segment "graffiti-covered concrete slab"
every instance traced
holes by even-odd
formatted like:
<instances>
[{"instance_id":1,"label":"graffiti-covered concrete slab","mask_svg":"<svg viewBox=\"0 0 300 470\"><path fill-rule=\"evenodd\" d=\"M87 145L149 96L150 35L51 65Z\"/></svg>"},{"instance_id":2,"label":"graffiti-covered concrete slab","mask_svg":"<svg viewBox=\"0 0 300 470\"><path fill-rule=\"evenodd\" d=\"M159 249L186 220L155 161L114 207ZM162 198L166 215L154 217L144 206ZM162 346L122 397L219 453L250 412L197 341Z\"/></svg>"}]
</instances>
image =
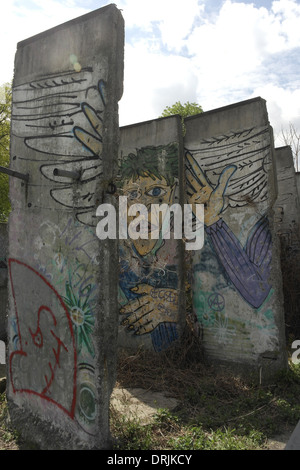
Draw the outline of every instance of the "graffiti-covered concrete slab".
<instances>
[{"instance_id":1,"label":"graffiti-covered concrete slab","mask_svg":"<svg viewBox=\"0 0 300 470\"><path fill-rule=\"evenodd\" d=\"M186 119L185 147L187 196L190 203L203 203L205 207L205 247L193 255L193 308L202 329L205 354L209 360L237 366L244 370L250 367L256 371L261 380L277 369L285 366L282 291L279 250L276 241L272 209L277 196L272 131L269 125L265 101L257 98Z\"/></svg>"},{"instance_id":2,"label":"graffiti-covered concrete slab","mask_svg":"<svg viewBox=\"0 0 300 470\"><path fill-rule=\"evenodd\" d=\"M10 196L12 211L9 221L9 311L8 400L13 424L28 439L47 449L106 448L109 444L109 397L114 384L117 325L118 248L116 240L98 240L95 229L97 223L96 208L102 202L114 203L106 190L115 177L118 149L118 101L122 96L124 26L121 14L114 5L110 5L19 43L16 54L13 87L11 160L10 169L16 173L10 179Z\"/></svg>"},{"instance_id":3,"label":"graffiti-covered concrete slab","mask_svg":"<svg viewBox=\"0 0 300 470\"><path fill-rule=\"evenodd\" d=\"M119 294L120 315L119 346L135 349L141 346L158 352L166 350L178 341L184 315L182 308L184 302L183 279L183 248L182 239L174 239L172 226L174 214L171 209L169 220L165 215L152 217L151 208L154 204L170 208L175 204L182 206L183 196L182 140L180 119L177 115L169 118L155 120L121 128L119 156L119 194L126 198L126 209L136 204L143 204L148 211L145 217L147 234L146 238L140 233L135 237L126 232L126 238L120 239L120 271ZM128 216L128 228L135 218ZM168 227L171 235L166 237Z\"/></svg>"},{"instance_id":4,"label":"graffiti-covered concrete slab","mask_svg":"<svg viewBox=\"0 0 300 470\"><path fill-rule=\"evenodd\" d=\"M289 342L300 337L300 295L299 291L300 275L300 235L299 212L300 207L292 149L288 146L275 148L275 155L278 186L278 196L274 207L275 215L275 228L280 241L281 257L281 264L283 280L284 303L286 330L286 335Z\"/></svg>"},{"instance_id":5,"label":"graffiti-covered concrete slab","mask_svg":"<svg viewBox=\"0 0 300 470\"><path fill-rule=\"evenodd\" d=\"M296 181L298 196L300 199L300 172L296 172Z\"/></svg>"},{"instance_id":6,"label":"graffiti-covered concrete slab","mask_svg":"<svg viewBox=\"0 0 300 470\"><path fill-rule=\"evenodd\" d=\"M6 341L6 321L7 299L7 259L8 241L7 224L1 222L0 227L0 341Z\"/></svg>"}]
</instances>

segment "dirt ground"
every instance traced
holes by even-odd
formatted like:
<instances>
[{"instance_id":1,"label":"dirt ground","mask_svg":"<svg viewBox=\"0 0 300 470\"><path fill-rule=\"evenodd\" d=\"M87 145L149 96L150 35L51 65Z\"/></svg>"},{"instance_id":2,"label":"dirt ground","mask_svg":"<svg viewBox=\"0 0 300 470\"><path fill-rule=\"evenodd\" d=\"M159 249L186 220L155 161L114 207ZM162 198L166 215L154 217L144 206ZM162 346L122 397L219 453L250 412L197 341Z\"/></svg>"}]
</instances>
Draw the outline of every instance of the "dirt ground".
<instances>
[{"instance_id":1,"label":"dirt ground","mask_svg":"<svg viewBox=\"0 0 300 470\"><path fill-rule=\"evenodd\" d=\"M111 400L112 405L128 416L135 416L146 424L150 422L152 417L159 408L167 408L171 410L176 407L178 401L174 398L168 397L161 393L149 392L143 389L133 389L115 388L112 395ZM284 450L285 447L295 427L288 427L283 432L267 442L267 450Z\"/></svg>"},{"instance_id":2,"label":"dirt ground","mask_svg":"<svg viewBox=\"0 0 300 470\"><path fill-rule=\"evenodd\" d=\"M158 409L167 408L171 410L176 407L177 401L175 398L167 397L161 393L148 392L147 390L139 389L133 389L115 388L111 398L111 404L117 409L131 418L137 417L141 421L146 424L150 422L152 417L157 411ZM280 434L267 442L267 450L284 450L285 447L294 429L291 427L286 429ZM0 450L22 450L15 440L8 440L3 436L3 432L0 427Z\"/></svg>"},{"instance_id":3,"label":"dirt ground","mask_svg":"<svg viewBox=\"0 0 300 470\"><path fill-rule=\"evenodd\" d=\"M178 403L176 399L159 392L148 391L142 388L124 388L116 387L113 392L111 398L111 405L119 411L134 419L135 417L145 424L149 423L159 408L160 409L167 409L171 410L175 408ZM274 437L267 442L267 450L284 450L284 449L294 430L294 427L289 427L283 429L281 434ZM17 443L13 439L12 441L5 438L3 430L0 429L0 450L21 450ZM6 382L6 367L0 364L0 393L4 393Z\"/></svg>"}]
</instances>

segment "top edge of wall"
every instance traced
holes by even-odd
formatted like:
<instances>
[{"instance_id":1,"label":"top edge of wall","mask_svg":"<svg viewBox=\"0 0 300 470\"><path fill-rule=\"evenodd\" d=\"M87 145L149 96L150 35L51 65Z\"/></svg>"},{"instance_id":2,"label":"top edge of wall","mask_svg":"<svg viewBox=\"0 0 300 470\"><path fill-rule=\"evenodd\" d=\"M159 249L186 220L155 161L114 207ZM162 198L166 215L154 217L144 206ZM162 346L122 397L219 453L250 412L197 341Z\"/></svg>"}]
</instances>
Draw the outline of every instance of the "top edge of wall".
<instances>
[{"instance_id":1,"label":"top edge of wall","mask_svg":"<svg viewBox=\"0 0 300 470\"><path fill-rule=\"evenodd\" d=\"M291 154L292 152L292 150L290 145L283 145L285 146L275 147L275 150L286 150L290 152Z\"/></svg>"},{"instance_id":2,"label":"top edge of wall","mask_svg":"<svg viewBox=\"0 0 300 470\"><path fill-rule=\"evenodd\" d=\"M219 112L221 112L253 103L256 102L261 102L265 105L267 101L263 98L259 97L255 97L247 100L245 100L228 105L210 110L185 118L185 121L190 121L195 119L199 119L199 117L202 117ZM149 124L149 123L161 120L168 119L176 117L181 119L180 114L174 114L174 115L163 117L138 122L122 126L120 126L120 129L130 128L132 127Z\"/></svg>"},{"instance_id":3,"label":"top edge of wall","mask_svg":"<svg viewBox=\"0 0 300 470\"><path fill-rule=\"evenodd\" d=\"M260 97L256 97L247 100L241 101L221 107L206 111L203 111L203 112L196 115L190 116L186 118L185 117L185 121L188 121L199 118L201 116L205 116L209 114L226 111L227 110L246 105L252 103L261 101L262 103L266 104L266 100Z\"/></svg>"},{"instance_id":4,"label":"top edge of wall","mask_svg":"<svg viewBox=\"0 0 300 470\"><path fill-rule=\"evenodd\" d=\"M150 123L164 120L177 118L175 119L181 119L180 115L178 114L174 114L174 115L157 118L144 121L142 121L126 125L122 126L120 126L120 129L127 129L143 125L151 124Z\"/></svg>"},{"instance_id":5,"label":"top edge of wall","mask_svg":"<svg viewBox=\"0 0 300 470\"><path fill-rule=\"evenodd\" d=\"M38 40L42 38L52 34L56 32L67 28L74 24L89 20L91 18L93 18L98 15L103 14L105 10L110 10L118 11L121 15L120 11L115 4L110 4L95 10L63 23L35 35L31 37L25 39L17 43L17 49L18 49Z\"/></svg>"}]
</instances>

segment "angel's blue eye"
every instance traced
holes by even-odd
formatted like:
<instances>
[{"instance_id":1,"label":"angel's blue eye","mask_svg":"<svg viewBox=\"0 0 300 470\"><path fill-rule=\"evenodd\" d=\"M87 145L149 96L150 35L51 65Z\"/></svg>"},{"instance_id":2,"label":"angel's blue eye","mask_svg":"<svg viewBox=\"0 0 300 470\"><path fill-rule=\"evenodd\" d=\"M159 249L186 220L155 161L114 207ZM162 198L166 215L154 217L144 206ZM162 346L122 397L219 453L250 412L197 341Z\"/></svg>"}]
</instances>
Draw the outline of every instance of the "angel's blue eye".
<instances>
[{"instance_id":1,"label":"angel's blue eye","mask_svg":"<svg viewBox=\"0 0 300 470\"><path fill-rule=\"evenodd\" d=\"M166 194L166 190L165 190L159 186L151 188L148 192L147 190L146 195L152 196L155 197L162 196Z\"/></svg>"}]
</instances>

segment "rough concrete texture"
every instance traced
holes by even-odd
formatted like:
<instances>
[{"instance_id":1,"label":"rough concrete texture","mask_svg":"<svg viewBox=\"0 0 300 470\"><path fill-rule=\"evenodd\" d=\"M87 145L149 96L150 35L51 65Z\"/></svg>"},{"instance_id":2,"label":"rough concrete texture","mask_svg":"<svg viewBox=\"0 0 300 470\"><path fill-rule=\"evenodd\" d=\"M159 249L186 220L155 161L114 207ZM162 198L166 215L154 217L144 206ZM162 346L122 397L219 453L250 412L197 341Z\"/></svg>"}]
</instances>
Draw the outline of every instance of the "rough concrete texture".
<instances>
[{"instance_id":1,"label":"rough concrete texture","mask_svg":"<svg viewBox=\"0 0 300 470\"><path fill-rule=\"evenodd\" d=\"M204 351L208 360L226 363L247 373L251 370L262 382L279 369L286 367L282 285L280 265L280 253L274 229L273 206L277 196L276 174L274 164L272 129L269 125L265 101L257 98L195 116L187 119L185 137L187 194L189 202L205 203L205 246L192 257L193 282L193 307L202 331Z\"/></svg>"},{"instance_id":2,"label":"rough concrete texture","mask_svg":"<svg viewBox=\"0 0 300 470\"><path fill-rule=\"evenodd\" d=\"M116 176L118 145L118 101L122 96L124 27L122 15L114 5L110 5L19 43L16 51L12 110L11 169L29 177L28 181L10 177L10 195L12 210L9 221L9 325L7 397L13 425L28 439L45 449L74 449L107 448L110 444L109 421L109 401L115 378L117 328L118 246L116 240L99 240L96 235L96 207L102 202L113 203L112 196L107 193L108 185Z\"/></svg>"},{"instance_id":3,"label":"rough concrete texture","mask_svg":"<svg viewBox=\"0 0 300 470\"><path fill-rule=\"evenodd\" d=\"M285 450L300 450L300 421L299 421L285 447Z\"/></svg>"},{"instance_id":4,"label":"rough concrete texture","mask_svg":"<svg viewBox=\"0 0 300 470\"><path fill-rule=\"evenodd\" d=\"M6 321L7 299L7 257L8 243L7 224L1 222L0 227L0 341L6 341Z\"/></svg>"},{"instance_id":5,"label":"rough concrete texture","mask_svg":"<svg viewBox=\"0 0 300 470\"><path fill-rule=\"evenodd\" d=\"M128 207L140 203L149 210L145 217L148 239L128 237L128 239L120 240L120 271L119 294L120 315L119 344L122 348L135 349L141 346L160 352L174 345L180 337L182 325L185 321L183 261L184 256L182 239L167 238L166 233L168 228L172 229L172 212L170 224L165 216L159 221L158 217L151 218L151 208L154 203L160 206L165 204L169 207L173 204L179 204L181 209L183 200L182 133L181 122L178 115L120 128L119 166L119 195L127 197ZM136 212L128 221L128 231L137 216ZM156 229L157 238L153 238L153 233ZM151 219L152 227L147 226Z\"/></svg>"},{"instance_id":6,"label":"rough concrete texture","mask_svg":"<svg viewBox=\"0 0 300 470\"><path fill-rule=\"evenodd\" d=\"M299 291L300 279L300 227L299 212L300 206L293 157L291 148L288 146L275 149L275 155L277 172L278 190L278 197L275 204L275 228L280 239L281 251L281 265L283 280L284 304L286 328L286 333L289 340L299 339L300 335L300 295Z\"/></svg>"},{"instance_id":7,"label":"rough concrete texture","mask_svg":"<svg viewBox=\"0 0 300 470\"><path fill-rule=\"evenodd\" d=\"M295 175L296 180L296 184L297 188L298 196L300 199L300 172L296 172Z\"/></svg>"}]
</instances>

